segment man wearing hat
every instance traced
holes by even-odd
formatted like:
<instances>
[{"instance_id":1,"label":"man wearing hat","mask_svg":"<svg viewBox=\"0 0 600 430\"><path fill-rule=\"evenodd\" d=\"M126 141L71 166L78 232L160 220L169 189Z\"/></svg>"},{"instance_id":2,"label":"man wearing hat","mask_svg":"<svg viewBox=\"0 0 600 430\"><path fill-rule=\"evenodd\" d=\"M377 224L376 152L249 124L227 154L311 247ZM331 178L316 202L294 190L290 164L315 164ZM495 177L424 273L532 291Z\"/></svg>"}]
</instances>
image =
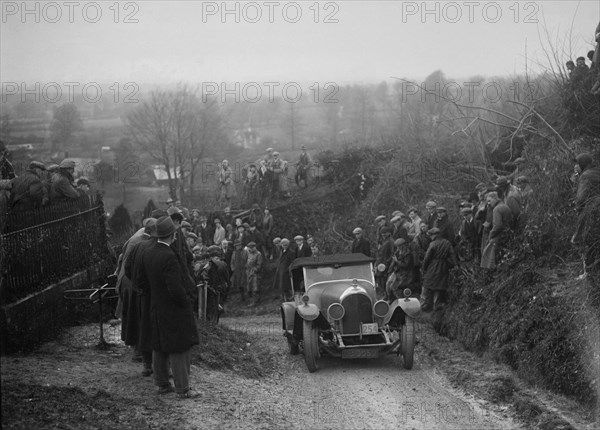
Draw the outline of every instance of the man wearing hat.
<instances>
[{"instance_id":1,"label":"man wearing hat","mask_svg":"<svg viewBox=\"0 0 600 430\"><path fill-rule=\"evenodd\" d=\"M438 310L442 308L445 301L445 294L448 287L448 282L450 269L457 265L453 247L449 241L441 237L439 228L433 228L427 232L432 240L426 253L421 268L423 276L421 299L421 309L426 312L432 310Z\"/></svg>"},{"instance_id":2,"label":"man wearing hat","mask_svg":"<svg viewBox=\"0 0 600 430\"><path fill-rule=\"evenodd\" d=\"M403 297L402 291L406 288L412 288L415 281L414 258L413 252L408 243L404 238L399 238L394 241L394 252L390 269L389 270L390 276L386 284L387 299L391 302L396 299Z\"/></svg>"},{"instance_id":3,"label":"man wearing hat","mask_svg":"<svg viewBox=\"0 0 600 430\"><path fill-rule=\"evenodd\" d=\"M207 320L217 323L220 315L223 311L223 304L227 301L230 286L229 269L223 260L224 256L220 247L216 245L212 245L208 247L209 265L207 271L207 279L208 285L218 293L218 297L210 295L207 299Z\"/></svg>"},{"instance_id":4,"label":"man wearing hat","mask_svg":"<svg viewBox=\"0 0 600 430\"><path fill-rule=\"evenodd\" d=\"M402 237L405 241L408 241L408 230L404 224L408 224L408 220L404 214L400 212L390 220L393 226L392 239L395 240Z\"/></svg>"},{"instance_id":5,"label":"man wearing hat","mask_svg":"<svg viewBox=\"0 0 600 430\"><path fill-rule=\"evenodd\" d=\"M141 259L146 249L155 243L155 233L157 218L148 218L143 221L143 232L141 239L133 237L126 245L122 263L121 286L125 287L122 296L122 330L121 337L125 344L134 346L136 360L141 355L144 367L142 372L142 376L150 376L152 372L152 350L151 339L150 298L148 286L142 284L144 277L140 275Z\"/></svg>"},{"instance_id":6,"label":"man wearing hat","mask_svg":"<svg viewBox=\"0 0 600 430\"><path fill-rule=\"evenodd\" d=\"M263 267L264 259L261 253L257 248L257 244L254 242L249 242L247 246L246 276L247 280L247 287L246 291L249 297L254 297L255 299L254 305L258 304L260 297L260 277Z\"/></svg>"},{"instance_id":7,"label":"man wearing hat","mask_svg":"<svg viewBox=\"0 0 600 430\"><path fill-rule=\"evenodd\" d=\"M185 284L184 285L190 296L195 298L194 305L194 311L196 311L197 295L196 283L193 277L192 267L193 255L187 241L187 236L182 228L183 219L183 215L180 209L176 206L172 206L167 210L167 214L169 215L175 226L176 230L171 246L177 257L181 267L181 270L184 275Z\"/></svg>"},{"instance_id":8,"label":"man wearing hat","mask_svg":"<svg viewBox=\"0 0 600 430\"><path fill-rule=\"evenodd\" d=\"M436 213L437 203L431 200L427 202L425 206L426 210L425 216L423 221L427 224L428 228L429 229L434 228L436 219L437 221L437 215Z\"/></svg>"},{"instance_id":9,"label":"man wearing hat","mask_svg":"<svg viewBox=\"0 0 600 430\"><path fill-rule=\"evenodd\" d=\"M221 220L219 218L215 218L214 221L214 226L213 243L216 245L220 245L223 240L225 239L226 235L226 231L221 224Z\"/></svg>"},{"instance_id":10,"label":"man wearing hat","mask_svg":"<svg viewBox=\"0 0 600 430\"><path fill-rule=\"evenodd\" d=\"M65 159L60 163L59 168L51 177L51 188L50 197L51 201L58 201L79 198L80 195L72 184L74 180L73 176L75 168L75 162L69 159Z\"/></svg>"},{"instance_id":11,"label":"man wearing hat","mask_svg":"<svg viewBox=\"0 0 600 430\"><path fill-rule=\"evenodd\" d=\"M296 164L296 168L295 181L297 186L300 187L300 181L304 180L305 188L308 186L307 176L307 172L312 165L312 159L310 155L306 151L306 146L302 144L301 148L301 152L299 156L298 162Z\"/></svg>"},{"instance_id":12,"label":"man wearing hat","mask_svg":"<svg viewBox=\"0 0 600 430\"><path fill-rule=\"evenodd\" d=\"M465 207L460 210L460 212L462 219L459 231L459 237L458 256L460 261L470 261L474 259L478 263L481 252L480 247L480 242L481 236L479 232L480 228L478 221L474 219L472 207Z\"/></svg>"},{"instance_id":13,"label":"man wearing hat","mask_svg":"<svg viewBox=\"0 0 600 430\"><path fill-rule=\"evenodd\" d=\"M294 240L296 244L296 254L297 258L304 257L308 257L312 256L312 252L310 248L306 243L304 238L302 235L298 235L294 237Z\"/></svg>"},{"instance_id":14,"label":"man wearing hat","mask_svg":"<svg viewBox=\"0 0 600 430\"><path fill-rule=\"evenodd\" d=\"M351 253L361 253L368 257L372 256L371 255L370 242L364 237L362 228L357 227L353 230L353 234L355 238L352 243Z\"/></svg>"},{"instance_id":15,"label":"man wearing hat","mask_svg":"<svg viewBox=\"0 0 600 430\"><path fill-rule=\"evenodd\" d=\"M375 274L375 279L379 290L378 295L387 297L386 284L387 278L392 260L394 249L394 242L391 236L392 234L392 227L386 226L381 229L382 242L377 251L375 266L376 267ZM379 270L381 266L384 270Z\"/></svg>"},{"instance_id":16,"label":"man wearing hat","mask_svg":"<svg viewBox=\"0 0 600 430\"><path fill-rule=\"evenodd\" d=\"M152 359L155 383L158 387L158 394L164 394L174 391L183 399L196 397L200 395L190 387L189 380L191 356L190 358L190 348L199 343L199 339L190 298L184 287L184 274L171 247L176 229L171 217L163 217L157 220L155 234L157 242L147 248L142 256L140 272L143 277L140 284L149 286L151 305L151 331ZM169 383L169 363L173 373L174 387Z\"/></svg>"},{"instance_id":17,"label":"man wearing hat","mask_svg":"<svg viewBox=\"0 0 600 430\"><path fill-rule=\"evenodd\" d=\"M512 215L512 221L511 228L516 230L518 226L522 203L521 202L520 194L516 188L512 185L505 176L499 176L496 181L496 191L500 199L510 208Z\"/></svg>"},{"instance_id":18,"label":"man wearing hat","mask_svg":"<svg viewBox=\"0 0 600 430\"><path fill-rule=\"evenodd\" d=\"M207 247L213 244L214 231L207 221L207 217L203 214L199 219L199 224L196 231L197 235L202 238L203 242Z\"/></svg>"},{"instance_id":19,"label":"man wearing hat","mask_svg":"<svg viewBox=\"0 0 600 430\"><path fill-rule=\"evenodd\" d=\"M281 246L281 238L277 237L275 237L272 241L272 247L271 260L276 260L278 261L281 254L282 247Z\"/></svg>"},{"instance_id":20,"label":"man wearing hat","mask_svg":"<svg viewBox=\"0 0 600 430\"><path fill-rule=\"evenodd\" d=\"M571 239L571 243L583 245L583 249L584 271L581 277L587 276L587 266L592 265L599 257L599 249L598 238L596 234L588 234L599 222L598 216L600 201L600 168L595 166L591 154L583 153L577 156L575 160L575 172L578 177L578 186L576 195L574 201L575 207L578 217L576 228L574 234Z\"/></svg>"},{"instance_id":21,"label":"man wearing hat","mask_svg":"<svg viewBox=\"0 0 600 430\"><path fill-rule=\"evenodd\" d=\"M246 273L246 264L248 257L248 252L242 245L241 239L237 238L234 242L234 250L231 259L230 267L232 275L231 276L231 284L233 289L240 292L241 299L245 301L245 296L247 284Z\"/></svg>"},{"instance_id":22,"label":"man wearing hat","mask_svg":"<svg viewBox=\"0 0 600 430\"><path fill-rule=\"evenodd\" d=\"M385 215L380 215L375 218L375 222L377 226L376 234L377 242L377 247L379 248L383 240L382 231L383 228L391 225L387 222Z\"/></svg>"},{"instance_id":23,"label":"man wearing hat","mask_svg":"<svg viewBox=\"0 0 600 430\"><path fill-rule=\"evenodd\" d=\"M29 165L27 170L21 175L13 179L11 194L12 210L30 210L35 209L47 204L49 202L48 191L43 182L41 176L46 169L43 163L36 161L32 161Z\"/></svg>"},{"instance_id":24,"label":"man wearing hat","mask_svg":"<svg viewBox=\"0 0 600 430\"><path fill-rule=\"evenodd\" d=\"M281 253L277 263L277 268L275 273L273 289L280 291L284 301L289 301L293 300L294 291L293 290L289 272L289 267L296 257L295 251L290 248L290 242L287 238L283 238L280 243L281 249Z\"/></svg>"},{"instance_id":25,"label":"man wearing hat","mask_svg":"<svg viewBox=\"0 0 600 430\"><path fill-rule=\"evenodd\" d=\"M440 207L436 207L437 218L434 224L434 226L440 230L440 236L450 242L454 246L456 240L454 227L452 223L448 217L447 209L441 205Z\"/></svg>"},{"instance_id":26,"label":"man wearing hat","mask_svg":"<svg viewBox=\"0 0 600 430\"><path fill-rule=\"evenodd\" d=\"M409 241L412 241L419 234L420 230L420 226L422 222L421 218L420 218L418 209L416 207L412 207L408 209L408 215L410 222L408 229L408 233Z\"/></svg>"},{"instance_id":27,"label":"man wearing hat","mask_svg":"<svg viewBox=\"0 0 600 430\"><path fill-rule=\"evenodd\" d=\"M487 196L488 210L492 211L492 224L487 243L482 252L481 267L491 269L495 268L502 255L502 247L508 240L513 222L512 213L509 207L501 200L496 192L490 192Z\"/></svg>"}]
</instances>

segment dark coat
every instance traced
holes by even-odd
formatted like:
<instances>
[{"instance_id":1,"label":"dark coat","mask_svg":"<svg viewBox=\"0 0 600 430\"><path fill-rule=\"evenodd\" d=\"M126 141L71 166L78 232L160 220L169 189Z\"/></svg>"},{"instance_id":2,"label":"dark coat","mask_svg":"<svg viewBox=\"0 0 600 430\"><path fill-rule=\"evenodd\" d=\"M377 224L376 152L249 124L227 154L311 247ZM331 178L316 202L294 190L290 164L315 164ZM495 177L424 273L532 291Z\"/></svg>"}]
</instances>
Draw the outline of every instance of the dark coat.
<instances>
[{"instance_id":1,"label":"dark coat","mask_svg":"<svg viewBox=\"0 0 600 430\"><path fill-rule=\"evenodd\" d=\"M48 192L41 179L35 169L28 169L21 175L13 180L12 192L12 202L13 208L19 208L24 210L37 208L48 202Z\"/></svg>"},{"instance_id":2,"label":"dark coat","mask_svg":"<svg viewBox=\"0 0 600 430\"><path fill-rule=\"evenodd\" d=\"M436 219L435 224L434 222L435 227L440 228L440 236L450 242L453 247L455 243L455 234L454 227L447 215L441 219Z\"/></svg>"},{"instance_id":3,"label":"dark coat","mask_svg":"<svg viewBox=\"0 0 600 430\"><path fill-rule=\"evenodd\" d=\"M409 241L408 234L408 230L402 225L398 225L400 226L394 226L392 237L395 240L399 238L401 238L408 242Z\"/></svg>"},{"instance_id":4,"label":"dark coat","mask_svg":"<svg viewBox=\"0 0 600 430\"><path fill-rule=\"evenodd\" d=\"M423 274L423 287L432 290L446 290L448 286L449 273L450 269L456 265L456 259L453 247L448 240L439 237L430 243L422 265Z\"/></svg>"},{"instance_id":5,"label":"dark coat","mask_svg":"<svg viewBox=\"0 0 600 430\"><path fill-rule=\"evenodd\" d=\"M163 243L157 242L143 252L142 261L142 270L145 278L142 283L146 283L150 286L152 338L152 349L163 352L172 353L179 353L187 351L190 347L199 343L199 338L192 307L192 303L189 298L183 285L184 276L176 255L170 247Z\"/></svg>"},{"instance_id":6,"label":"dark coat","mask_svg":"<svg viewBox=\"0 0 600 430\"><path fill-rule=\"evenodd\" d=\"M407 243L396 250L392 263L391 272L395 272L396 279L393 285L394 292L397 292L397 290L412 286L415 280L414 259L413 251Z\"/></svg>"},{"instance_id":7,"label":"dark coat","mask_svg":"<svg viewBox=\"0 0 600 430\"><path fill-rule=\"evenodd\" d=\"M312 251L310 247L304 242L301 249L299 247L296 253L297 257L297 258L304 257L308 257L312 256Z\"/></svg>"},{"instance_id":8,"label":"dark coat","mask_svg":"<svg viewBox=\"0 0 600 430\"><path fill-rule=\"evenodd\" d=\"M209 246L213 244L214 231L211 226L207 223L205 227L202 227L202 223L199 223L196 229L195 233L200 237L201 237L204 245Z\"/></svg>"},{"instance_id":9,"label":"dark coat","mask_svg":"<svg viewBox=\"0 0 600 430\"><path fill-rule=\"evenodd\" d=\"M384 276L389 271L392 261L394 250L394 243L390 236L388 239L383 241L381 245L377 251L375 266L378 266L380 264L384 264L386 268L384 272L375 271L380 276Z\"/></svg>"},{"instance_id":10,"label":"dark coat","mask_svg":"<svg viewBox=\"0 0 600 430\"><path fill-rule=\"evenodd\" d=\"M50 195L52 200L59 200L72 199L79 198L80 195L77 190L73 187L72 182L73 178L71 174L67 171L59 168L59 171L54 173L51 178L51 191Z\"/></svg>"},{"instance_id":11,"label":"dark coat","mask_svg":"<svg viewBox=\"0 0 600 430\"><path fill-rule=\"evenodd\" d=\"M355 239L352 244L352 247L351 252L354 253L361 253L369 257L371 256L370 242L366 239L363 237L359 238L361 239Z\"/></svg>"},{"instance_id":12,"label":"dark coat","mask_svg":"<svg viewBox=\"0 0 600 430\"><path fill-rule=\"evenodd\" d=\"M420 233L413 239L414 248L416 256L415 257L415 266L420 267L424 259L426 253L431 242L431 238L425 233Z\"/></svg>"},{"instance_id":13,"label":"dark coat","mask_svg":"<svg viewBox=\"0 0 600 430\"><path fill-rule=\"evenodd\" d=\"M274 286L273 288L277 291L281 291L284 296L289 297L292 292L292 287L290 275L289 270L290 265L296 259L296 254L294 250L289 247L285 252L282 251L278 261L274 279Z\"/></svg>"},{"instance_id":14,"label":"dark coat","mask_svg":"<svg viewBox=\"0 0 600 430\"><path fill-rule=\"evenodd\" d=\"M148 352L152 352L152 337L151 312L150 289L146 278L141 274L143 253L148 249L157 241L153 238L148 237L134 244L126 261L123 262L124 270L124 279L130 280L130 292L131 298L124 304L122 324L124 328L125 343L129 345L136 345L140 351Z\"/></svg>"}]
</instances>

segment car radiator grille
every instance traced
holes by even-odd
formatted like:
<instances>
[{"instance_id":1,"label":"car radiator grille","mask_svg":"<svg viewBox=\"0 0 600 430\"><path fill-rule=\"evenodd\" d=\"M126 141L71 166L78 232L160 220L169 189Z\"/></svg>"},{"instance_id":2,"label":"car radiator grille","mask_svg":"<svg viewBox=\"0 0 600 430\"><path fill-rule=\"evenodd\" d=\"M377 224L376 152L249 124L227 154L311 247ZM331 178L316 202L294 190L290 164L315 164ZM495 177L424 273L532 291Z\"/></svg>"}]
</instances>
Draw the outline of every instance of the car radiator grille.
<instances>
[{"instance_id":1,"label":"car radiator grille","mask_svg":"<svg viewBox=\"0 0 600 430\"><path fill-rule=\"evenodd\" d=\"M360 334L360 323L369 323L373 322L372 307L371 300L366 296L362 294L353 294L342 300L342 305L345 310L345 315L342 320L342 334Z\"/></svg>"}]
</instances>

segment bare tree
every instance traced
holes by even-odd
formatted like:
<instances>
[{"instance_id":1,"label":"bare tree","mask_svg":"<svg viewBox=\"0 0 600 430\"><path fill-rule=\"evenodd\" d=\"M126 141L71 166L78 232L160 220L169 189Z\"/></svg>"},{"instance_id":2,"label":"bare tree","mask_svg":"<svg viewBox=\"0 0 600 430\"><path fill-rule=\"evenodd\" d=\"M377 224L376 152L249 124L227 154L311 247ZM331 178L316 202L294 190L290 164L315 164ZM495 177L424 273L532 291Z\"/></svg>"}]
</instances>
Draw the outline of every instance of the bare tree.
<instances>
[{"instance_id":1,"label":"bare tree","mask_svg":"<svg viewBox=\"0 0 600 430\"><path fill-rule=\"evenodd\" d=\"M60 143L66 143L72 136L74 132L83 129L83 124L78 109L74 104L68 103L54 109L53 116L53 120L50 126L52 150L57 150Z\"/></svg>"}]
</instances>

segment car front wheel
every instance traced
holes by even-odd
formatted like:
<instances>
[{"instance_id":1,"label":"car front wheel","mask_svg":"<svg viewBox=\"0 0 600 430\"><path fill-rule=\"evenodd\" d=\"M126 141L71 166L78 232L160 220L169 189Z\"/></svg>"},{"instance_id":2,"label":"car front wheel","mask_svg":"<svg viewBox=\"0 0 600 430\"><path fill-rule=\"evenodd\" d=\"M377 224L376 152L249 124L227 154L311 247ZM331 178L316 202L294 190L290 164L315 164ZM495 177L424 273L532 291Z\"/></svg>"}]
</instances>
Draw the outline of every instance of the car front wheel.
<instances>
[{"instance_id":1,"label":"car front wheel","mask_svg":"<svg viewBox=\"0 0 600 430\"><path fill-rule=\"evenodd\" d=\"M405 323L402 327L401 338L401 348L403 359L403 367L410 370L413 366L414 355L415 339L415 330L414 321L411 317L406 317Z\"/></svg>"},{"instance_id":2,"label":"car front wheel","mask_svg":"<svg viewBox=\"0 0 600 430\"><path fill-rule=\"evenodd\" d=\"M316 325L312 321L308 321L304 320L303 323L303 349L305 362L309 371L311 373L317 370L316 360L317 360L319 348L318 337L318 329Z\"/></svg>"}]
</instances>

